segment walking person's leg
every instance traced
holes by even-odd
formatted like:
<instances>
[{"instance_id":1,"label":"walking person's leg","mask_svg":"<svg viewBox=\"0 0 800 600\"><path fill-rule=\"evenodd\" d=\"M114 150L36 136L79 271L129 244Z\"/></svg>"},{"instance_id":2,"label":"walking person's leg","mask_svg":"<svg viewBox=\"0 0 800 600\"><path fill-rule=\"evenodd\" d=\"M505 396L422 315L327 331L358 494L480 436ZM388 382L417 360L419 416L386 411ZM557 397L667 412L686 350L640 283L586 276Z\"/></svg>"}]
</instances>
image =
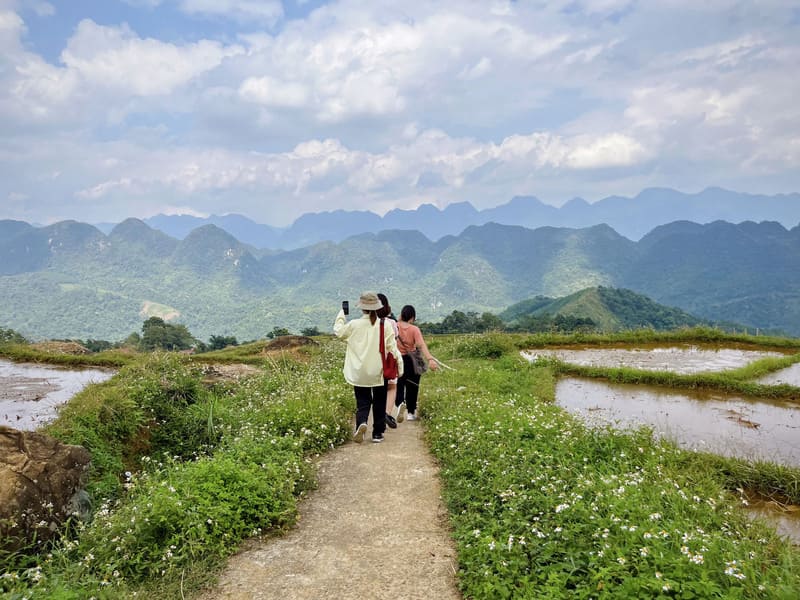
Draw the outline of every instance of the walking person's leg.
<instances>
[{"instance_id":1,"label":"walking person's leg","mask_svg":"<svg viewBox=\"0 0 800 600\"><path fill-rule=\"evenodd\" d=\"M397 422L394 415L395 405L395 401L397 393L397 386L396 379L387 381L386 386L386 424L392 428L397 428ZM388 382L393 380L395 383Z\"/></svg>"},{"instance_id":2,"label":"walking person's leg","mask_svg":"<svg viewBox=\"0 0 800 600\"><path fill-rule=\"evenodd\" d=\"M372 406L373 420L372 439L376 442L383 441L383 435L386 429L385 415L386 397L386 387L382 385L376 387L370 388L372 396Z\"/></svg>"},{"instance_id":3,"label":"walking person's leg","mask_svg":"<svg viewBox=\"0 0 800 600\"><path fill-rule=\"evenodd\" d=\"M356 402L356 428L353 437L354 441L358 442L362 442L367 429L367 423L372 402L372 397L371 388L365 387L354 386L354 391Z\"/></svg>"},{"instance_id":4,"label":"walking person's leg","mask_svg":"<svg viewBox=\"0 0 800 600\"><path fill-rule=\"evenodd\" d=\"M413 374L413 363L411 357L407 355L402 355L402 358L404 366L404 375L398 379L397 392L397 396L395 400L397 407L396 422L401 423L405 420L407 412L407 405L405 400L406 392L408 388L407 379L407 374Z\"/></svg>"},{"instance_id":5,"label":"walking person's leg","mask_svg":"<svg viewBox=\"0 0 800 600\"><path fill-rule=\"evenodd\" d=\"M409 420L413 420L417 418L418 399L419 393L419 387L421 376L413 372L413 367L407 375L405 398Z\"/></svg>"}]
</instances>

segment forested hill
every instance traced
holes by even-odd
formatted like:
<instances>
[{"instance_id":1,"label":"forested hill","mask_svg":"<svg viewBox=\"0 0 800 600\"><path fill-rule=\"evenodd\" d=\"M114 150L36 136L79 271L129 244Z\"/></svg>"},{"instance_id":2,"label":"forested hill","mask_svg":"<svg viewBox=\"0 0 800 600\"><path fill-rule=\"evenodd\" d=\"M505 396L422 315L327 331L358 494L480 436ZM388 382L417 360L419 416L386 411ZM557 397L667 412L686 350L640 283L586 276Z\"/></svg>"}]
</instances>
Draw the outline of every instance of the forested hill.
<instances>
[{"instance_id":1,"label":"forested hill","mask_svg":"<svg viewBox=\"0 0 800 600\"><path fill-rule=\"evenodd\" d=\"M690 327L709 323L682 310L658 304L647 297L629 290L599 286L583 290L559 299L539 297L526 300L511 306L499 315L502 320L512 325L517 324L524 327L526 323L531 324L546 316L559 316L583 319L598 329L609 332L631 329L650 328L657 330L670 330L682 327Z\"/></svg>"},{"instance_id":2,"label":"forested hill","mask_svg":"<svg viewBox=\"0 0 800 600\"><path fill-rule=\"evenodd\" d=\"M133 218L116 226L108 235L89 225L67 221L41 228L14 221L0 221L0 327L10 327L32 338L88 338L118 340L139 329L145 319L153 315L186 325L199 339L213 335L234 335L240 339L254 339L279 326L294 332L314 325L327 332L341 300L355 300L362 289L384 290L397 310L405 303L415 304L420 321L437 321L454 310L498 313L517 302L538 296L560 298L591 287L624 288L703 318L800 334L800 226L788 230L778 223L673 223L655 229L635 243L605 225L577 229L549 227L534 229L494 224L470 227L461 234L432 241L418 232L394 230L355 236L339 243L325 242L287 252L262 253L212 224L194 230L182 240L174 239Z\"/></svg>"}]
</instances>

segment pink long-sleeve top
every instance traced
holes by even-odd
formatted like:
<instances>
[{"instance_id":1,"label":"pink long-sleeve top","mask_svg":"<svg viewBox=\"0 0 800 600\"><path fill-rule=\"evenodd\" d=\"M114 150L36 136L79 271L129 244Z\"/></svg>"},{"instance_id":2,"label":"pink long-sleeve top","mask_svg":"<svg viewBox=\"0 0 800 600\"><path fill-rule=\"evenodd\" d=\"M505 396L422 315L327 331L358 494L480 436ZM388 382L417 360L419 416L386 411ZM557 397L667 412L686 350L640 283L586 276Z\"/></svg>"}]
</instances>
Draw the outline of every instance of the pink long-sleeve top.
<instances>
[{"instance_id":1,"label":"pink long-sleeve top","mask_svg":"<svg viewBox=\"0 0 800 600\"><path fill-rule=\"evenodd\" d=\"M425 359L429 361L433 359L429 351L419 328L412 324L401 320L398 324L399 332L397 347L404 356L418 347L421 350Z\"/></svg>"}]
</instances>

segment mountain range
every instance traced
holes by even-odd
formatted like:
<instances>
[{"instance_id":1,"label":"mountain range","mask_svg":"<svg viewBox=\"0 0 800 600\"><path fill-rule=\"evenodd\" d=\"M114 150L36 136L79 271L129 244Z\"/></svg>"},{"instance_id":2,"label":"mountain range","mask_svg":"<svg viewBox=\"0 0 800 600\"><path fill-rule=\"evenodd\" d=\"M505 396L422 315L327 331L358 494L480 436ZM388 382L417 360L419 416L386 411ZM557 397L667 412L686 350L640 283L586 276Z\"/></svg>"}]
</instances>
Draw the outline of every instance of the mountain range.
<instances>
[{"instance_id":1,"label":"mountain range","mask_svg":"<svg viewBox=\"0 0 800 600\"><path fill-rule=\"evenodd\" d=\"M384 291L398 310L404 304L416 305L419 321L436 321L455 310L498 313L515 303L538 296L561 297L596 286L624 288L703 318L800 335L800 225L788 230L778 222L708 223L678 221L657 227L635 242L606 225L579 228L551 227L528 228L494 223L467 227L463 232L433 241L418 231L393 230L355 235L340 242L326 241L288 251L260 252L215 225L203 225L179 240L135 219L127 219L106 234L90 225L69 220L41 228L18 221L0 221L0 326L12 328L31 338L68 338L119 340L140 329L144 319L154 315L185 324L201 340L213 335L233 335L242 340L260 338L277 326L296 332L312 325L328 331L342 299L355 300L364 288Z\"/></svg>"},{"instance_id":2,"label":"mountain range","mask_svg":"<svg viewBox=\"0 0 800 600\"><path fill-rule=\"evenodd\" d=\"M338 242L361 233L376 233L386 230L415 230L434 241L448 235L458 235L468 227L490 223L517 225L532 229L546 226L579 228L608 223L619 234L636 241L657 226L680 220L685 220L703 224L719 220L737 223L748 220L758 221L771 220L792 228L800 222L800 193L773 196L746 194L718 188L709 188L697 194L687 194L668 188L649 188L632 198L613 196L591 203L576 197L559 208L545 203L532 196L520 196L503 205L479 211L468 202L454 203L441 210L430 204L425 204L414 210L392 210L382 216L368 211L336 211L304 214L288 227L282 228L259 224L241 215L231 214L204 218L186 215L158 215L144 220L148 225L178 239L184 239L192 230L212 223L254 249L296 249L324 241ZM115 224L107 223L96 226L103 232L110 233Z\"/></svg>"}]
</instances>

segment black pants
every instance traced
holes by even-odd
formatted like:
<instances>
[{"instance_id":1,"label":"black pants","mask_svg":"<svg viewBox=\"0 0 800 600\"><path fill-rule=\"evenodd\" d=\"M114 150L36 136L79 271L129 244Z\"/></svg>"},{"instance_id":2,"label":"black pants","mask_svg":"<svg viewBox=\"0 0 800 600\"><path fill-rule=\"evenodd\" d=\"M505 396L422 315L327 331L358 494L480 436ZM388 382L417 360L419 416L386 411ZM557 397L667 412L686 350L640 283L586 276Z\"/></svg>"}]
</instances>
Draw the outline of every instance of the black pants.
<instances>
[{"instance_id":1,"label":"black pants","mask_svg":"<svg viewBox=\"0 0 800 600\"><path fill-rule=\"evenodd\" d=\"M374 437L383 434L386 428L385 418L386 410L386 386L383 385L375 387L364 387L354 386L354 392L356 400L356 427L362 423L367 424L371 408L373 415L373 425L372 436Z\"/></svg>"},{"instance_id":2,"label":"black pants","mask_svg":"<svg viewBox=\"0 0 800 600\"><path fill-rule=\"evenodd\" d=\"M402 355L404 366L404 376L398 379L397 392L395 403L398 406L405 401L408 413L416 413L417 408L420 380L421 376L415 373L413 367L413 361L411 357L407 355Z\"/></svg>"}]
</instances>

